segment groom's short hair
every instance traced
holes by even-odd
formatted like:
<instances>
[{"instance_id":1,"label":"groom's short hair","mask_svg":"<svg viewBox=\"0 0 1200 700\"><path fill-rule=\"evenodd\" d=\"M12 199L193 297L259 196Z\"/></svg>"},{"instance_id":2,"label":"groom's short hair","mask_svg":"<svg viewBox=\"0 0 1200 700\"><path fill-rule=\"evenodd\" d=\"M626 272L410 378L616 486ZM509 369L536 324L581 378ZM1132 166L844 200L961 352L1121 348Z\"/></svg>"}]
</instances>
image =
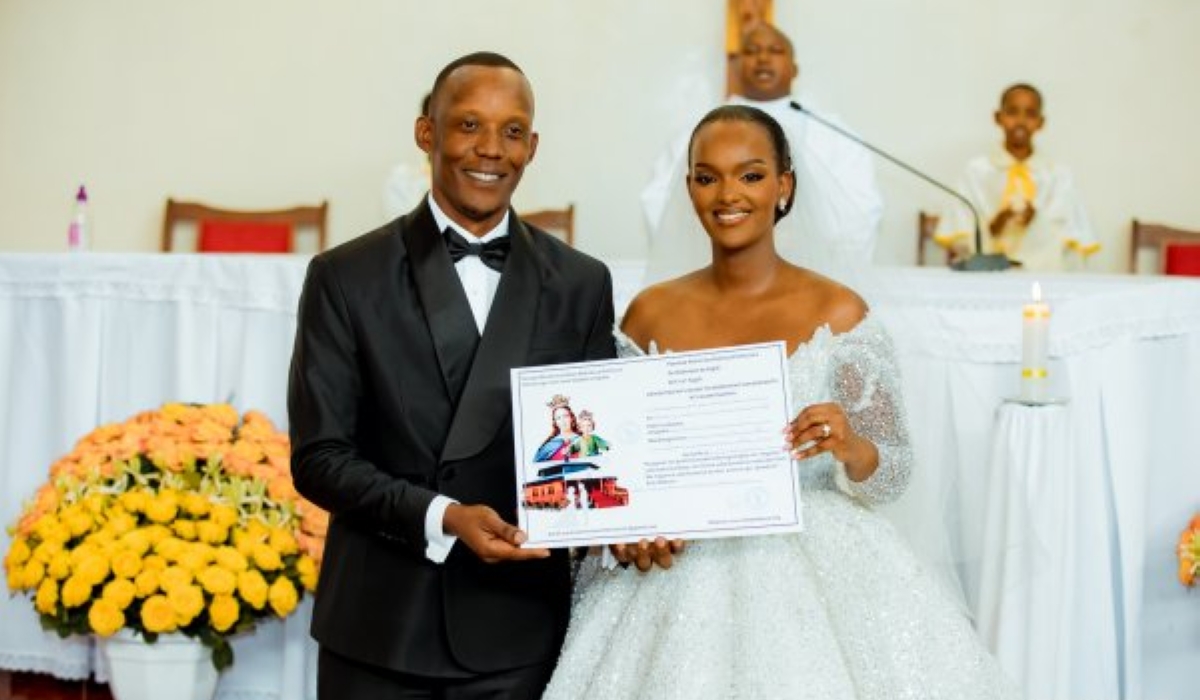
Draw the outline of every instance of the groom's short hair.
<instances>
[{"instance_id":1,"label":"groom's short hair","mask_svg":"<svg viewBox=\"0 0 1200 700\"><path fill-rule=\"evenodd\" d=\"M425 116L432 116L432 107L436 102L438 93L446 80L454 71L461 67L470 66L509 68L523 75L525 74L518 65L510 59L498 53L482 51L462 56L450 62L438 73L428 96L428 103L423 111Z\"/></svg>"}]
</instances>

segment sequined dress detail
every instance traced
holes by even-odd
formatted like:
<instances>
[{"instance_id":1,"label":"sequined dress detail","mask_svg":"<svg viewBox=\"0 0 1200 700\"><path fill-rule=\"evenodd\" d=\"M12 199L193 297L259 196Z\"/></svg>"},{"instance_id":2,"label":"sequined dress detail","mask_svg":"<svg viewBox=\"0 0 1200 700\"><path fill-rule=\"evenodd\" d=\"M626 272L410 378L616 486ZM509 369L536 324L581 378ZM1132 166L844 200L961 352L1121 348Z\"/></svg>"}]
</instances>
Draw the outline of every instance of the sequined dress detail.
<instances>
[{"instance_id":1,"label":"sequined dress detail","mask_svg":"<svg viewBox=\"0 0 1200 700\"><path fill-rule=\"evenodd\" d=\"M870 316L848 332L835 335L825 326L789 357L789 382L795 408L833 400L841 405L855 431L873 441L880 452L880 466L869 480L854 484L828 453L805 461L801 468L805 531L799 534L692 541L670 570L605 569L591 556L580 569L568 637L545 699L623 700L627 699L952 700L1016 698L1018 694L980 642L965 615L917 559L888 521L871 510L871 504L893 500L904 490L914 465L902 408L898 371L888 335ZM616 333L622 356L644 354L630 339Z\"/></svg>"}]
</instances>

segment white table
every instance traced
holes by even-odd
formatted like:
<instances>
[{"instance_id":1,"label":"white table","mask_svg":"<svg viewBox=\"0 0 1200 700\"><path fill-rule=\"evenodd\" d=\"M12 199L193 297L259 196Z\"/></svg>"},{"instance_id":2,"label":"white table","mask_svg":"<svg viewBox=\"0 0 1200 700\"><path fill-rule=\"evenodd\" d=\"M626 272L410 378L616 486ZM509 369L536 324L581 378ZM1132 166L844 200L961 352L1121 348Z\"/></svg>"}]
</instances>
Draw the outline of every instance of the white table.
<instances>
[{"instance_id":1,"label":"white table","mask_svg":"<svg viewBox=\"0 0 1200 700\"><path fill-rule=\"evenodd\" d=\"M260 408L284 428L286 374L305 259L284 256L44 255L0 254L0 391L7 398L0 407L0 522L10 523L51 462L91 428L170 400L205 402L229 400L240 409ZM1110 697L1157 700L1192 697L1188 680L1200 655L1200 603L1175 581L1174 542L1189 517L1200 508L1200 461L1192 448L1200 407L1200 288L1198 282L1115 276L1041 276L1040 280L1054 309L1051 336L1052 373L1070 397L1071 475L1097 492L1078 493L1105 516L1109 531L1072 531L1107 554L1106 578L1074 583L1089 588L1089 598L1112 602L1098 617L1112 619L1103 652L1115 661L1101 668L1090 645L1071 645L1071 668L1086 668ZM922 469L957 479L955 508L969 514L984 513L997 407L1016 390L1021 308L1033 278L1025 274L969 275L926 269L884 270L878 290L864 290L893 334L905 375L906 402ZM221 698L313 698L313 646L306 636L307 609L236 644L238 663L220 682ZM0 668L47 671L63 677L83 677L92 667L90 645L80 639L63 642L40 630L28 599L0 596ZM614 263L616 294L622 309L640 285L640 263ZM967 599L979 611L980 575L967 568ZM964 551L983 538L979 528L950 533Z\"/></svg>"}]
</instances>

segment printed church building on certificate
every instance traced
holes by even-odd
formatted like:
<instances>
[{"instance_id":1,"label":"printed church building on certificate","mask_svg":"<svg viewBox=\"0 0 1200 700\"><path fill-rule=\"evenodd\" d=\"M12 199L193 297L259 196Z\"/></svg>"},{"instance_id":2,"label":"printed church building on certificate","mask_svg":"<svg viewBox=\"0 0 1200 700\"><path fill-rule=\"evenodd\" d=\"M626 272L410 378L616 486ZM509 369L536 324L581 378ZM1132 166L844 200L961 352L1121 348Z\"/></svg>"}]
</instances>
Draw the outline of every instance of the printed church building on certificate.
<instances>
[{"instance_id":1,"label":"printed church building on certificate","mask_svg":"<svg viewBox=\"0 0 1200 700\"><path fill-rule=\"evenodd\" d=\"M617 485L617 478L610 476L588 476L587 471L600 469L597 465L587 462L569 462L545 467L538 470L538 479L525 483L523 487L523 505L528 508L559 509L574 508L605 508L625 506L629 503L629 490Z\"/></svg>"}]
</instances>

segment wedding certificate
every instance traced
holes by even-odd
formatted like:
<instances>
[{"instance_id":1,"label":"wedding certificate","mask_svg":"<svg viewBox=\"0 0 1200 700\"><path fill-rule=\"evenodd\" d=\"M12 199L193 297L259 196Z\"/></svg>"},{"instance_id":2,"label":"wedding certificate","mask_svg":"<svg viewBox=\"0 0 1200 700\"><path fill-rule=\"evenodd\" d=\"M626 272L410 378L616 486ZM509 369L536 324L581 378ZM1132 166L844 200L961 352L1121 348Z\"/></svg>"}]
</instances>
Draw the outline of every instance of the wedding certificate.
<instances>
[{"instance_id":1,"label":"wedding certificate","mask_svg":"<svg viewBox=\"0 0 1200 700\"><path fill-rule=\"evenodd\" d=\"M804 528L797 467L784 448L782 431L792 417L787 392L786 347L782 342L511 370L519 525L528 535L527 547L560 547L627 542L658 537L691 539L796 532Z\"/></svg>"}]
</instances>

